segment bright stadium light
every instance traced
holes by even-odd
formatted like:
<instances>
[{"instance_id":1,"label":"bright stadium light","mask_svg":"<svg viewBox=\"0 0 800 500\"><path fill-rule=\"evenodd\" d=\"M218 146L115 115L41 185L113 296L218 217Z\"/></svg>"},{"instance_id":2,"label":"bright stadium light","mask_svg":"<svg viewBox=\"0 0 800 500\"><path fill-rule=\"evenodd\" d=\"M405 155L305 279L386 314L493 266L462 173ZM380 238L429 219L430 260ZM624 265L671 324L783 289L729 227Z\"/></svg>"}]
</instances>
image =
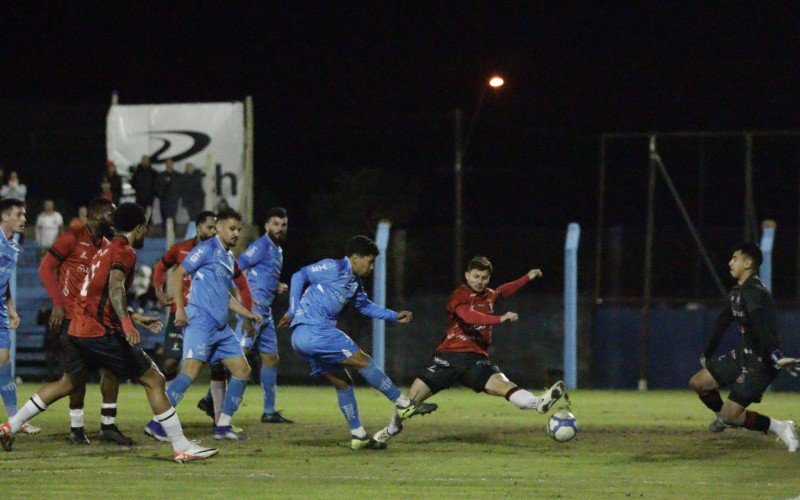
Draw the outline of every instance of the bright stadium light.
<instances>
[{"instance_id":1,"label":"bright stadium light","mask_svg":"<svg viewBox=\"0 0 800 500\"><path fill-rule=\"evenodd\" d=\"M498 75L493 75L489 80L489 86L496 89L504 85L505 81L502 77Z\"/></svg>"}]
</instances>

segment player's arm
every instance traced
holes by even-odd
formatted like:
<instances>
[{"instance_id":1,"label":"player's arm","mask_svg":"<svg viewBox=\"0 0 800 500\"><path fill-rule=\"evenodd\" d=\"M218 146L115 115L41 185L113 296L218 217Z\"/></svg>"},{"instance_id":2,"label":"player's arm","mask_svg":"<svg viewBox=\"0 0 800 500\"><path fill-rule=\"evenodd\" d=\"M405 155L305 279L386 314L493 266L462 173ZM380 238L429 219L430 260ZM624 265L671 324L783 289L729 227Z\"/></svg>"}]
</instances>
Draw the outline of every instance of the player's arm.
<instances>
[{"instance_id":1,"label":"player's arm","mask_svg":"<svg viewBox=\"0 0 800 500\"><path fill-rule=\"evenodd\" d=\"M360 285L354 296L354 305L357 311L366 316L375 319L387 320L393 322L407 323L411 321L413 314L409 311L404 311L396 312L390 309L380 306L369 300L368 296Z\"/></svg>"},{"instance_id":2,"label":"player's arm","mask_svg":"<svg viewBox=\"0 0 800 500\"><path fill-rule=\"evenodd\" d=\"M236 300L236 298L231 295L229 301L229 310L244 317L246 319L256 323L260 325L263 321L263 317L261 315L252 312Z\"/></svg>"},{"instance_id":3,"label":"player's arm","mask_svg":"<svg viewBox=\"0 0 800 500\"><path fill-rule=\"evenodd\" d=\"M500 286L496 290L499 298L506 298L513 295L529 282L538 277L542 277L542 273L540 269L531 269L530 271L518 279Z\"/></svg>"},{"instance_id":4,"label":"player's arm","mask_svg":"<svg viewBox=\"0 0 800 500\"><path fill-rule=\"evenodd\" d=\"M176 311L174 321L175 327L181 327L188 324L188 319L186 315L183 293L177 293L173 295L173 300L176 307ZM175 268L170 279L170 288L173 290L182 290L183 278L189 275L189 271L182 265Z\"/></svg>"},{"instance_id":5,"label":"player's arm","mask_svg":"<svg viewBox=\"0 0 800 500\"><path fill-rule=\"evenodd\" d=\"M9 326L10 329L16 329L20 323L20 319L16 311L15 306L11 292L10 287L7 287L5 301L8 310Z\"/></svg>"},{"instance_id":6,"label":"player's arm","mask_svg":"<svg viewBox=\"0 0 800 500\"><path fill-rule=\"evenodd\" d=\"M518 320L518 314L513 312L507 312L502 315L493 315L485 314L475 310L470 304L461 304L455 308L456 315L466 323L474 325L493 325L502 323L508 321L514 322Z\"/></svg>"},{"instance_id":7,"label":"player's arm","mask_svg":"<svg viewBox=\"0 0 800 500\"><path fill-rule=\"evenodd\" d=\"M733 314L731 308L726 304L725 308L718 316L715 321L711 336L704 351L701 363L705 367L705 362L713 356L714 352L717 348L726 330L734 320Z\"/></svg>"},{"instance_id":8,"label":"player's arm","mask_svg":"<svg viewBox=\"0 0 800 500\"><path fill-rule=\"evenodd\" d=\"M176 264L174 247L173 245L165 254L154 266L153 279L155 291L159 303L163 308L171 304L173 300L172 296L166 291L166 279L168 270Z\"/></svg>"},{"instance_id":9,"label":"player's arm","mask_svg":"<svg viewBox=\"0 0 800 500\"><path fill-rule=\"evenodd\" d=\"M245 275L237 264L235 264L233 280L239 293L242 305L248 310L252 310L253 306L253 298L251 289Z\"/></svg>"},{"instance_id":10,"label":"player's arm","mask_svg":"<svg viewBox=\"0 0 800 500\"><path fill-rule=\"evenodd\" d=\"M125 282L125 271L118 267L115 267L112 263L112 268L109 275L108 287L109 293L109 299L115 312L120 320L123 331L129 343L136 346L140 341L140 335L138 331L134 326L131 318L128 313L128 306L126 297Z\"/></svg>"},{"instance_id":11,"label":"player's arm","mask_svg":"<svg viewBox=\"0 0 800 500\"><path fill-rule=\"evenodd\" d=\"M242 271L246 271L252 268L259 262L262 252L259 251L258 240L256 240L240 255L236 262L239 267Z\"/></svg>"},{"instance_id":12,"label":"player's arm","mask_svg":"<svg viewBox=\"0 0 800 500\"><path fill-rule=\"evenodd\" d=\"M49 326L53 330L59 330L65 316L64 303L64 297L59 288L58 279L58 273L61 265L71 253L76 244L76 240L73 232L67 232L59 235L43 258L38 270L39 275L51 299L53 306Z\"/></svg>"}]
</instances>

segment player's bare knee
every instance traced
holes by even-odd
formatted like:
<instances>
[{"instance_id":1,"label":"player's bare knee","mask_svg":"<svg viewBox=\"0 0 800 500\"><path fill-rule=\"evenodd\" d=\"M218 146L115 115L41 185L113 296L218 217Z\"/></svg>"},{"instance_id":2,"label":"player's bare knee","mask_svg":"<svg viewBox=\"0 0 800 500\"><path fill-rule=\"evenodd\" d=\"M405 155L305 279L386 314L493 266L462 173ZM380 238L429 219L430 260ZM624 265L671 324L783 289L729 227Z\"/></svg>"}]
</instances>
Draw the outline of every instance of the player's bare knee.
<instances>
[{"instance_id":1,"label":"player's bare knee","mask_svg":"<svg viewBox=\"0 0 800 500\"><path fill-rule=\"evenodd\" d=\"M279 363L279 354L262 354L261 358L263 366L270 368L276 367Z\"/></svg>"},{"instance_id":2,"label":"player's bare knee","mask_svg":"<svg viewBox=\"0 0 800 500\"><path fill-rule=\"evenodd\" d=\"M736 404L734 404L729 401L727 401L723 406L720 412L720 416L725 423L729 425L739 425L741 417L745 409Z\"/></svg>"},{"instance_id":3,"label":"player's bare knee","mask_svg":"<svg viewBox=\"0 0 800 500\"><path fill-rule=\"evenodd\" d=\"M194 380L198 377L199 373L202 368L204 363L198 360L192 359L186 359L183 364L182 373L186 374L189 377Z\"/></svg>"}]
</instances>

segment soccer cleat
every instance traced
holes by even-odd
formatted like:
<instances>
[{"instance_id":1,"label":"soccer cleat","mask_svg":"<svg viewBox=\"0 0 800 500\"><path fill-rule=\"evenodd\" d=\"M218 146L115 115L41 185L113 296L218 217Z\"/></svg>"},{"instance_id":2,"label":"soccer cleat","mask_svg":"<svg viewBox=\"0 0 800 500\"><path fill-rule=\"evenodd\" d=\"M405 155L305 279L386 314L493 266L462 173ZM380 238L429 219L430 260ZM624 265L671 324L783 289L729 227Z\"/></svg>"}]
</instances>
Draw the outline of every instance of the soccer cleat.
<instances>
[{"instance_id":1,"label":"soccer cleat","mask_svg":"<svg viewBox=\"0 0 800 500\"><path fill-rule=\"evenodd\" d=\"M156 420L151 420L144 428L144 433L149 436L159 441L165 442L169 442L169 439L166 434L161 424L155 421Z\"/></svg>"},{"instance_id":2,"label":"soccer cleat","mask_svg":"<svg viewBox=\"0 0 800 500\"><path fill-rule=\"evenodd\" d=\"M536 411L541 414L546 414L555 403L567 392L563 381L558 381L540 396L540 400L536 408Z\"/></svg>"},{"instance_id":3,"label":"soccer cleat","mask_svg":"<svg viewBox=\"0 0 800 500\"><path fill-rule=\"evenodd\" d=\"M216 426L213 431L212 437L217 440L241 440L245 439L245 437L234 431L231 425L225 426Z\"/></svg>"},{"instance_id":4,"label":"soccer cleat","mask_svg":"<svg viewBox=\"0 0 800 500\"><path fill-rule=\"evenodd\" d=\"M197 408L204 412L208 416L213 420L215 417L213 402L209 402L207 398L204 398L197 402Z\"/></svg>"},{"instance_id":5,"label":"soccer cleat","mask_svg":"<svg viewBox=\"0 0 800 500\"><path fill-rule=\"evenodd\" d=\"M379 442L372 438L368 436L364 438L360 438L351 435L351 449L354 450L366 449L377 450L383 450L387 448L387 444L384 442Z\"/></svg>"},{"instance_id":6,"label":"soccer cleat","mask_svg":"<svg viewBox=\"0 0 800 500\"><path fill-rule=\"evenodd\" d=\"M14 440L14 436L12 432L11 433L11 428L8 422L4 422L6 423L0 424L0 444L4 451L8 452L12 450Z\"/></svg>"},{"instance_id":7,"label":"soccer cleat","mask_svg":"<svg viewBox=\"0 0 800 500\"><path fill-rule=\"evenodd\" d=\"M431 413L437 409L438 405L433 403L417 402L411 400L409 404L404 407L396 406L396 410L399 417L403 420L408 419L416 415L423 415Z\"/></svg>"},{"instance_id":8,"label":"soccer cleat","mask_svg":"<svg viewBox=\"0 0 800 500\"><path fill-rule=\"evenodd\" d=\"M401 423L397 431L393 433L390 431L388 426L382 429L376 433L373 437L374 440L379 443L387 443L389 439L397 435L403 431L403 427Z\"/></svg>"},{"instance_id":9,"label":"soccer cleat","mask_svg":"<svg viewBox=\"0 0 800 500\"><path fill-rule=\"evenodd\" d=\"M283 416L279 411L276 411L271 413L263 413L261 417L261 422L264 423L289 424L294 423L294 421L288 419Z\"/></svg>"},{"instance_id":10,"label":"soccer cleat","mask_svg":"<svg viewBox=\"0 0 800 500\"><path fill-rule=\"evenodd\" d=\"M243 428L237 426L233 424L231 424L231 430L237 434L239 434L243 433Z\"/></svg>"},{"instance_id":11,"label":"soccer cleat","mask_svg":"<svg viewBox=\"0 0 800 500\"><path fill-rule=\"evenodd\" d=\"M41 433L41 428L33 425L29 423L24 423L20 429L20 433L21 432L25 434L32 435L38 434L40 431Z\"/></svg>"},{"instance_id":12,"label":"soccer cleat","mask_svg":"<svg viewBox=\"0 0 800 500\"><path fill-rule=\"evenodd\" d=\"M713 433L719 433L724 431L729 428L732 428L732 426L727 424L719 418L717 418L708 425L709 430Z\"/></svg>"},{"instance_id":13,"label":"soccer cleat","mask_svg":"<svg viewBox=\"0 0 800 500\"><path fill-rule=\"evenodd\" d=\"M129 446L134 444L134 441L130 438L122 434L121 432L115 424L108 425L101 425L101 429L98 436L101 441L118 444L124 446Z\"/></svg>"},{"instance_id":14,"label":"soccer cleat","mask_svg":"<svg viewBox=\"0 0 800 500\"><path fill-rule=\"evenodd\" d=\"M179 463L185 463L190 461L203 460L210 458L218 454L218 450L215 448L204 448L192 442L190 449L182 452L176 451L173 452L173 459Z\"/></svg>"},{"instance_id":15,"label":"soccer cleat","mask_svg":"<svg viewBox=\"0 0 800 500\"><path fill-rule=\"evenodd\" d=\"M789 452L797 452L800 446L800 442L797 435L795 422L789 420L784 422L784 428L782 432L778 435L779 439L787 446Z\"/></svg>"},{"instance_id":16,"label":"soccer cleat","mask_svg":"<svg viewBox=\"0 0 800 500\"><path fill-rule=\"evenodd\" d=\"M76 445L90 445L91 442L86 435L83 427L70 427L70 440L71 444Z\"/></svg>"}]
</instances>

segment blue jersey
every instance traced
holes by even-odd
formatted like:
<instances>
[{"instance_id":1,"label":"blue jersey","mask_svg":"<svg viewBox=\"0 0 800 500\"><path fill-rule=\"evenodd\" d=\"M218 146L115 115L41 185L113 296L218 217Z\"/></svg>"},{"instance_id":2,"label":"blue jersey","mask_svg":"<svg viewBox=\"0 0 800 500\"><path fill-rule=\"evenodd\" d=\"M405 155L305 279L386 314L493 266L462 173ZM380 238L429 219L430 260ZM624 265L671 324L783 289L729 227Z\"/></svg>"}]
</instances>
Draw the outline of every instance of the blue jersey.
<instances>
[{"instance_id":1,"label":"blue jersey","mask_svg":"<svg viewBox=\"0 0 800 500\"><path fill-rule=\"evenodd\" d=\"M279 283L283 262L282 249L271 240L269 236L267 234L254 241L237 260L240 270L247 271L247 279L253 295L254 302L262 308L268 308L274 299Z\"/></svg>"},{"instance_id":2,"label":"blue jersey","mask_svg":"<svg viewBox=\"0 0 800 500\"><path fill-rule=\"evenodd\" d=\"M289 313L293 318L291 326L301 324L335 326L337 316L348 301L352 299L356 310L368 317L396 322L398 313L373 303L368 298L360 279L353 274L349 258L344 258L340 260L326 259L305 267L293 275L290 288L290 304Z\"/></svg>"},{"instance_id":3,"label":"blue jersey","mask_svg":"<svg viewBox=\"0 0 800 500\"><path fill-rule=\"evenodd\" d=\"M232 252L225 249L218 237L213 237L197 245L182 261L181 266L192 275L192 279L187 310L187 315L192 315L198 311L202 311L212 318L217 327L221 328L227 324L230 290L232 279L241 272L236 264Z\"/></svg>"},{"instance_id":4,"label":"blue jersey","mask_svg":"<svg viewBox=\"0 0 800 500\"><path fill-rule=\"evenodd\" d=\"M13 240L9 240L1 230L0 232L0 320L7 325L8 321L8 308L6 302L6 298L11 277L15 271L20 247L18 243Z\"/></svg>"}]
</instances>

